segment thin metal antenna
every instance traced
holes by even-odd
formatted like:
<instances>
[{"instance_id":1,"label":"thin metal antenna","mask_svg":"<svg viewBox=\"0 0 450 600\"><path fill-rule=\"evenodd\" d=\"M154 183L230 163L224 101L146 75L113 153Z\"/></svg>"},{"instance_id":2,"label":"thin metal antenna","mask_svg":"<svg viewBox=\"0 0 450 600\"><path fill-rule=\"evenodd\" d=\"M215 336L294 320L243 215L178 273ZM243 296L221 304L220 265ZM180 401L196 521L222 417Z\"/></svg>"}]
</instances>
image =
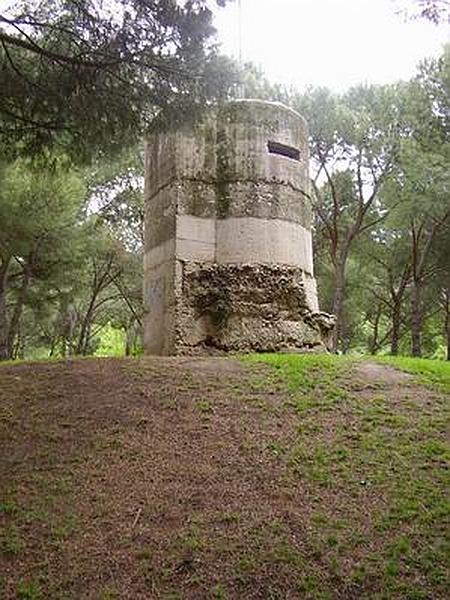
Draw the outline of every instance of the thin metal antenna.
<instances>
[{"instance_id":1,"label":"thin metal antenna","mask_svg":"<svg viewBox=\"0 0 450 600\"><path fill-rule=\"evenodd\" d=\"M238 0L238 56L239 66L242 67L242 7L241 0Z\"/></svg>"},{"instance_id":2,"label":"thin metal antenna","mask_svg":"<svg viewBox=\"0 0 450 600\"><path fill-rule=\"evenodd\" d=\"M238 0L238 62L241 72L243 67L242 46L242 5L241 0ZM243 83L238 85L237 92L237 98L244 98L245 93L244 91L244 87Z\"/></svg>"}]
</instances>

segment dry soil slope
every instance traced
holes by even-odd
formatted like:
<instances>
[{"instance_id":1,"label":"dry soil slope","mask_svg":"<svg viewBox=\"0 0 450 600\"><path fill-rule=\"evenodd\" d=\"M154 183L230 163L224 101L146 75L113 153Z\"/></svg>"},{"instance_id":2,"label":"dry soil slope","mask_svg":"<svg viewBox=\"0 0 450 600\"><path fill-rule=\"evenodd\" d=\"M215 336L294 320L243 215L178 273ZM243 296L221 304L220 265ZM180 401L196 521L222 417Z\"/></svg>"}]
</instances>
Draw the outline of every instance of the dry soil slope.
<instances>
[{"instance_id":1,"label":"dry soil slope","mask_svg":"<svg viewBox=\"0 0 450 600\"><path fill-rule=\"evenodd\" d=\"M442 445L445 441L445 395L417 385L412 378L386 367L371 364L291 357L289 362L271 366L224 359L88 359L0 367L0 504L1 512L0 595L5 598L129 599L160 598L361 598L366 597L445 598L446 576L443 545L445 512Z\"/></svg>"}]
</instances>

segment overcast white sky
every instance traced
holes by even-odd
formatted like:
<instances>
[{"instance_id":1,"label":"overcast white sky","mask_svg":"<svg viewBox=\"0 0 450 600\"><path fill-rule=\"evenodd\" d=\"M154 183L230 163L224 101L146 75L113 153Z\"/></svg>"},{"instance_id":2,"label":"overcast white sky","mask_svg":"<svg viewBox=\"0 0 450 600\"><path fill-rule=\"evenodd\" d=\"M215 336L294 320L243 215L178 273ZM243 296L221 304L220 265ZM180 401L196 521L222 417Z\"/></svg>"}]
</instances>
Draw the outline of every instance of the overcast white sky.
<instances>
[{"instance_id":1,"label":"overcast white sky","mask_svg":"<svg viewBox=\"0 0 450 600\"><path fill-rule=\"evenodd\" d=\"M401 0L241 0L241 47L243 61L249 60L260 66L271 81L294 85L300 89L309 84L341 90L359 82L376 83L387 83L413 76L417 63L423 58L440 54L443 44L450 39L448 25L435 26L423 20L407 21L395 12L401 5ZM222 46L222 51L237 58L239 53L239 1L235 0L222 9L218 10L215 23ZM411 1L403 0L404 4L411 5Z\"/></svg>"}]
</instances>

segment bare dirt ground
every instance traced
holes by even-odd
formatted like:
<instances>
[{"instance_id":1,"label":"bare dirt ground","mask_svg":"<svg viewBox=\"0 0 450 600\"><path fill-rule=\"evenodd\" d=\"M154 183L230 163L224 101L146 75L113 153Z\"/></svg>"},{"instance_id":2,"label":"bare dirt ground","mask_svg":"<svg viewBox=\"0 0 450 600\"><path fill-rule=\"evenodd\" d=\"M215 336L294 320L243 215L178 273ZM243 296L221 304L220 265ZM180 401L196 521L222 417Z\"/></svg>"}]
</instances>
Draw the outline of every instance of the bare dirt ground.
<instances>
[{"instance_id":1,"label":"bare dirt ground","mask_svg":"<svg viewBox=\"0 0 450 600\"><path fill-rule=\"evenodd\" d=\"M358 364L354 372L359 377L366 382L382 384L389 386L393 386L412 381L412 376L408 374L395 369L389 366L381 364L369 362L364 362L359 364Z\"/></svg>"},{"instance_id":2,"label":"bare dirt ground","mask_svg":"<svg viewBox=\"0 0 450 600\"><path fill-rule=\"evenodd\" d=\"M402 597L401 591L384 596L374 575L360 564L379 550L384 534L376 531L374 521L384 495L365 485L359 473L348 480L332 479L330 485L295 467L292 451L302 425L313 428L314 420L303 421L285 384L264 365L247 365L237 360L217 358L137 359L92 359L4 366L0 370L0 500L1 512L0 597L7 599L174 599L231 598L260 599ZM339 385L359 403L380 395L397 404L414 397L414 402L433 405L439 394L416 385L412 378L389 367L365 363L342 375ZM357 435L360 422L348 408L335 417L329 410L316 420L330 440L347 429ZM434 589L434 598L444 597L439 586ZM414 575L413 585L427 585Z\"/></svg>"}]
</instances>

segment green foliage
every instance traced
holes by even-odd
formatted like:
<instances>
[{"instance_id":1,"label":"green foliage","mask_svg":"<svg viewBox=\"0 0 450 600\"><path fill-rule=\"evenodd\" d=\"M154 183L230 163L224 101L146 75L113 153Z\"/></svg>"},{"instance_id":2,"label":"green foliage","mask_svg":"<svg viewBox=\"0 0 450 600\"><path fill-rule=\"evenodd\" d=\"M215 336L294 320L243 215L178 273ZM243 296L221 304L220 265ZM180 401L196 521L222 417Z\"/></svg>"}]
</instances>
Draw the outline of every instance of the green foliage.
<instances>
[{"instance_id":1,"label":"green foliage","mask_svg":"<svg viewBox=\"0 0 450 600\"><path fill-rule=\"evenodd\" d=\"M11 150L22 158L0 164L0 359L119 352L119 339L113 341L113 330L122 331L127 354L139 352L142 321L143 185L143 153L141 145L127 144L158 111L158 127L178 127L179 119L196 118L196 108L213 105L231 81L228 62L206 46L211 27L209 10L204 2L181 4L155 2L146 14L131 14L129 23L118 19L108 31L109 15L96 13L90 23L72 7L57 6L47 33L34 20L50 11L48 2L38 2L30 8L30 37L38 42L34 49L20 43L21 37L5 40L11 60L4 56L6 67L2 77L10 75L13 63L36 76L16 87L7 84L1 92L20 108L23 94L34 88L23 117L38 119L27 128L13 128ZM427 356L443 356L449 340L450 291L448 213L449 160L448 139L448 90L450 66L449 46L438 59L424 61L413 81L385 86L357 86L339 95L323 87L302 93L268 82L257 68L248 64L242 68L242 86L231 94L282 101L302 113L309 125L313 173L314 242L316 273L321 308L338 315L334 346L341 351L409 353L413 336L417 351ZM77 79L91 72L85 61L100 59L98 44L113 31L126 31L130 42L123 63L104 80L100 70L78 86ZM137 30L154 17L140 58L153 61L134 90L152 87L151 93L132 102L125 92L143 65L127 65L137 45ZM97 37L79 43L89 45L76 73L70 66L75 50L73 32L92 32L99 24L106 27ZM155 70L154 35L159 23L162 27L160 43L164 49L169 29L181 44L178 55L157 53L158 65ZM218 326L226 321L229 310L223 291L218 288L211 316ZM41 128L39 118L48 119L61 102L61 128ZM37 103L35 83L48 75L49 101ZM71 160L90 158L98 156L84 172L70 168ZM188 65L205 74L204 78L185 78ZM56 84L56 71L68 96L60 97ZM0 112L0 132L13 120ZM199 311L208 298L197 285ZM52 61L44 52L61 52L61 63ZM64 15L67 27L66 38L59 27ZM66 149L62 153L48 153L57 144ZM116 48L110 48L101 59L116 55ZM136 6L134 0L123 0L122 7ZM67 118L73 128L67 132L62 125ZM41 158L32 162L25 158L30 153ZM97 7L95 0L78 6ZM0 23L0 39L8 28ZM99 156L96 150L103 144L104 152ZM105 144L106 136L112 136L111 144Z\"/></svg>"},{"instance_id":2,"label":"green foliage","mask_svg":"<svg viewBox=\"0 0 450 600\"><path fill-rule=\"evenodd\" d=\"M83 229L81 221L86 198L84 182L79 173L69 170L57 161L53 164L34 165L22 160L4 166L0 186L0 266L2 273L0 288L0 358L12 358L15 352L14 345L27 302L34 296L34 304L38 313L46 313L49 287L57 284L61 289L70 284L70 275L74 265L78 264L82 247Z\"/></svg>"},{"instance_id":3,"label":"green foliage","mask_svg":"<svg viewBox=\"0 0 450 600\"><path fill-rule=\"evenodd\" d=\"M25 256L35 250L36 240L45 245L41 252L50 253L55 246L62 250L62 246L67 247L63 235L70 235L78 220L85 200L85 188L83 180L76 172L67 170L64 166L34 165L24 161L17 161L12 164L4 167L1 183L0 224L2 255L11 254Z\"/></svg>"},{"instance_id":4,"label":"green foliage","mask_svg":"<svg viewBox=\"0 0 450 600\"><path fill-rule=\"evenodd\" d=\"M305 116L309 126L314 185L313 204L315 215L315 260L321 306L337 316L334 345L346 353L351 347L376 353L388 347L394 352L410 352L412 335L414 352L432 355L442 346L445 324L448 320L450 279L446 273L448 262L448 188L449 184L448 117L449 47L439 59L424 61L413 81L385 86L357 86L340 95L323 88L309 90L303 94L292 92L287 95L287 102Z\"/></svg>"},{"instance_id":5,"label":"green foliage","mask_svg":"<svg viewBox=\"0 0 450 600\"><path fill-rule=\"evenodd\" d=\"M100 342L96 349L95 354L97 356L124 356L125 352L125 335L124 331L116 328L111 325L109 322L101 331L99 335L100 339Z\"/></svg>"},{"instance_id":6,"label":"green foliage","mask_svg":"<svg viewBox=\"0 0 450 600\"><path fill-rule=\"evenodd\" d=\"M232 90L231 95L235 97L251 98L270 101L279 101L288 104L290 94L288 89L281 85L270 82L264 75L261 69L252 63L245 63L241 69L239 85Z\"/></svg>"},{"instance_id":7,"label":"green foliage","mask_svg":"<svg viewBox=\"0 0 450 600\"><path fill-rule=\"evenodd\" d=\"M37 165L23 160L3 166L0 188L0 273L0 358L26 357L37 358L59 355L93 353L100 340L97 334L109 323L127 335L126 351L132 353L138 346L141 305L141 239L142 200L139 181L125 160L107 173L99 167L86 177L59 161ZM109 202L101 202L101 185L114 173L110 186L105 192ZM136 183L129 195L124 181ZM130 195L136 203L128 203Z\"/></svg>"},{"instance_id":8,"label":"green foliage","mask_svg":"<svg viewBox=\"0 0 450 600\"><path fill-rule=\"evenodd\" d=\"M156 114L163 114L170 123L188 118L206 104L224 95L236 77L230 61L218 55L210 40L213 33L212 13L205 0L195 2L118 0L108 6L97 0L57 3L45 0L29 3L14 3L6 8L0 20L0 86L2 102L0 112L0 138L3 148L14 155L44 154L59 147L77 163L98 156L116 154L137 141Z\"/></svg>"}]
</instances>

